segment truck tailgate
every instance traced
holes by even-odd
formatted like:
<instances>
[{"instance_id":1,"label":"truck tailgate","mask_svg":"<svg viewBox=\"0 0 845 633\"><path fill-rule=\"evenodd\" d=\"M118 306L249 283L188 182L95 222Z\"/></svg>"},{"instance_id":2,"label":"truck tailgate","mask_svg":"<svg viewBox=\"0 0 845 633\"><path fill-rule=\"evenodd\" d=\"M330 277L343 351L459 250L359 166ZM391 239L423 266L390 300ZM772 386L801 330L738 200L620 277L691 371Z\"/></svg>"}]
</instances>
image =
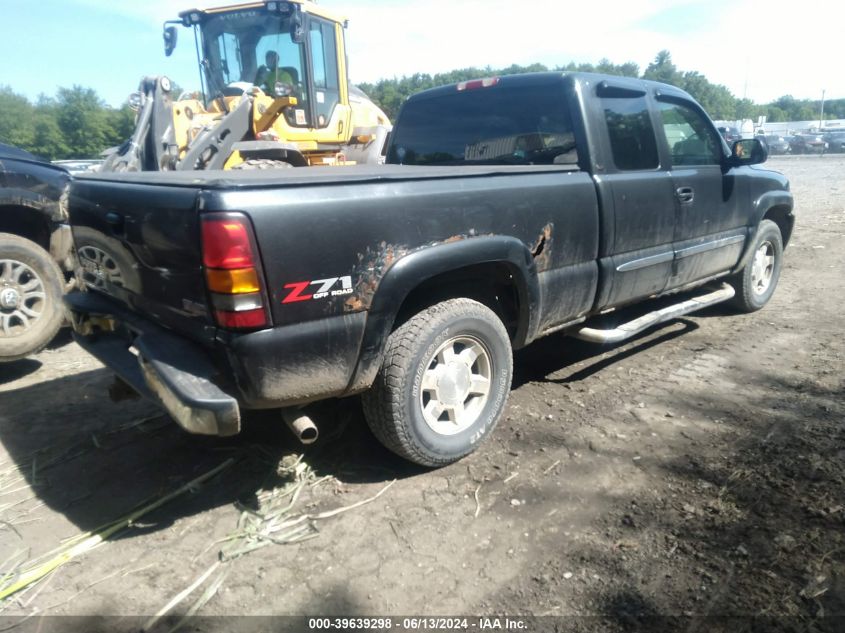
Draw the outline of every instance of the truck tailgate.
<instances>
[{"instance_id":1,"label":"truck tailgate","mask_svg":"<svg viewBox=\"0 0 845 633\"><path fill-rule=\"evenodd\" d=\"M78 178L72 185L70 200L70 217L84 282L88 289L114 298L138 313L150 316L157 322L198 340L209 340L215 329L208 309L203 276L196 187L151 185Z\"/></svg>"}]
</instances>

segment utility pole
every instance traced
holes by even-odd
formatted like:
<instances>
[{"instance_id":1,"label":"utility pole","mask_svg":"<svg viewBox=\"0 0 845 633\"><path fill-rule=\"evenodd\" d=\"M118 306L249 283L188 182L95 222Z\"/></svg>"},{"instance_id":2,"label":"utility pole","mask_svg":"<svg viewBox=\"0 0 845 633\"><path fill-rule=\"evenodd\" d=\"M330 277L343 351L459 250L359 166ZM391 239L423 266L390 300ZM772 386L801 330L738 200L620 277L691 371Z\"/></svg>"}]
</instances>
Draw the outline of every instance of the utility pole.
<instances>
[{"instance_id":1,"label":"utility pole","mask_svg":"<svg viewBox=\"0 0 845 633\"><path fill-rule=\"evenodd\" d=\"M823 88L821 102L820 113L819 130L821 131L823 128L824 103L825 99L825 91Z\"/></svg>"}]
</instances>

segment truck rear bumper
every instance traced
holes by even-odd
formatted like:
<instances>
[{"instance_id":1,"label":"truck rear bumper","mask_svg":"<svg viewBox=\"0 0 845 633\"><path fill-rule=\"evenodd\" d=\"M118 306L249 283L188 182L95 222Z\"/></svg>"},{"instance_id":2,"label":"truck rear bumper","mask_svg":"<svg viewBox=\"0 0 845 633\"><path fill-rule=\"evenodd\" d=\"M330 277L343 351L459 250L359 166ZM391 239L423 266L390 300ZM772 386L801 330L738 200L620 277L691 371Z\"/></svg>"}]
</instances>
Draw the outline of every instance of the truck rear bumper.
<instances>
[{"instance_id":1,"label":"truck rear bumper","mask_svg":"<svg viewBox=\"0 0 845 633\"><path fill-rule=\"evenodd\" d=\"M100 360L140 394L155 400L189 433L226 436L240 432L240 409L237 399L227 393L218 385L220 378L219 373L204 349L122 309L114 302L93 293L73 292L65 296L65 303L71 314L75 340L87 351Z\"/></svg>"}]
</instances>

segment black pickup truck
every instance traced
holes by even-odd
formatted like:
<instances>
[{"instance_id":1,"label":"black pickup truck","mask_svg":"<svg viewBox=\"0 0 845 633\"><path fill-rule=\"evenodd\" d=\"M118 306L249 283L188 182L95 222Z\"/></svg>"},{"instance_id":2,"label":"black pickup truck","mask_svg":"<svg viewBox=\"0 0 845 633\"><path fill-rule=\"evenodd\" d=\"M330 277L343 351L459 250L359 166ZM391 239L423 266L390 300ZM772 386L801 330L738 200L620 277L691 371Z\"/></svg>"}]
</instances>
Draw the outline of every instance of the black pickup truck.
<instances>
[{"instance_id":1,"label":"black pickup truck","mask_svg":"<svg viewBox=\"0 0 845 633\"><path fill-rule=\"evenodd\" d=\"M82 281L90 290L67 295L77 340L137 391L155 398L190 432L222 435L238 433L243 409L280 408L286 421L308 440L316 434L302 406L317 400L361 393L367 421L383 444L412 461L433 466L452 462L474 450L495 426L505 406L511 381L512 351L556 330L597 342L614 342L692 310L730 299L742 311L761 309L774 292L794 220L788 182L782 175L750 166L766 160L766 148L756 139L727 145L701 107L687 93L666 84L592 74L542 73L471 81L418 93L404 104L387 149L387 165L244 172L105 174L75 180L69 208L78 252L96 254L109 268L85 267ZM621 306L682 290L676 302L609 330L596 327L592 317Z\"/></svg>"}]
</instances>

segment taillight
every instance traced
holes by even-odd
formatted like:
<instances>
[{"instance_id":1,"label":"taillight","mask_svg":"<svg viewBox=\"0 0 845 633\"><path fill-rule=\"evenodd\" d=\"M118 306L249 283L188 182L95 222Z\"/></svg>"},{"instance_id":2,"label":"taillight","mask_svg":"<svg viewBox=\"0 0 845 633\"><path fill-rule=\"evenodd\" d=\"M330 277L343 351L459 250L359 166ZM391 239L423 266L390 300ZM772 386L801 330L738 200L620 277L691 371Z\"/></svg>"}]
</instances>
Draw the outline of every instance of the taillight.
<instances>
[{"instance_id":1,"label":"taillight","mask_svg":"<svg viewBox=\"0 0 845 633\"><path fill-rule=\"evenodd\" d=\"M267 320L265 312L263 308L262 309L239 311L229 311L215 310L215 318L219 326L228 329L258 329L267 326Z\"/></svg>"},{"instance_id":2,"label":"taillight","mask_svg":"<svg viewBox=\"0 0 845 633\"><path fill-rule=\"evenodd\" d=\"M248 219L240 213L204 215L201 222L203 260L207 288L209 292L216 322L219 326L229 329L257 329L266 327L269 323L253 234Z\"/></svg>"},{"instance_id":3,"label":"taillight","mask_svg":"<svg viewBox=\"0 0 845 633\"><path fill-rule=\"evenodd\" d=\"M206 277L209 288L216 292L228 294L238 294L260 292L261 288L256 269L252 267L248 268L231 270L212 269L210 268L206 269Z\"/></svg>"},{"instance_id":4,"label":"taillight","mask_svg":"<svg viewBox=\"0 0 845 633\"><path fill-rule=\"evenodd\" d=\"M223 269L235 269L255 266L250 237L250 231L243 216L233 216L213 217L202 222L203 244L203 260L206 268Z\"/></svg>"}]
</instances>

